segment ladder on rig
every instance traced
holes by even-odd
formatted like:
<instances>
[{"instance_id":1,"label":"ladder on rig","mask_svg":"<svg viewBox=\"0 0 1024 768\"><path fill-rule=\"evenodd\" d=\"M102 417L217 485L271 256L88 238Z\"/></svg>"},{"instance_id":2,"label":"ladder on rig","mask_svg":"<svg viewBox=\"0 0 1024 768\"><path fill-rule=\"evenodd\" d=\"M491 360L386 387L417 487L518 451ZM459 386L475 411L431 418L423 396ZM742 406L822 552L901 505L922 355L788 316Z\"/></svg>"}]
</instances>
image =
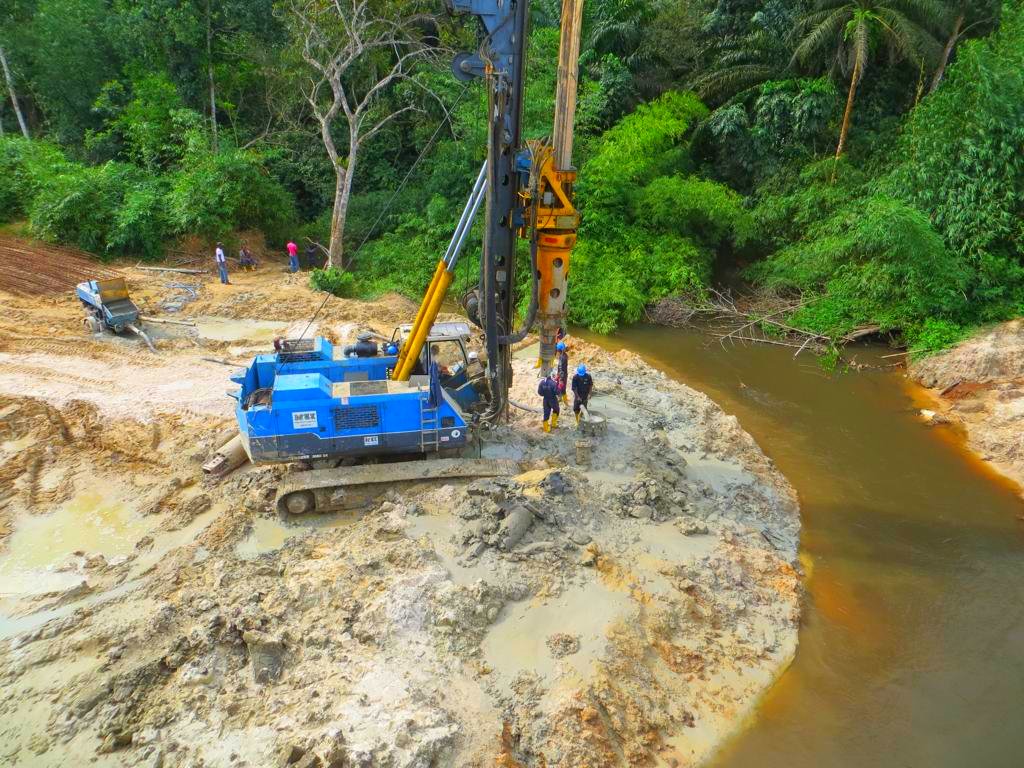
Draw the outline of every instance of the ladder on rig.
<instances>
[{"instance_id":1,"label":"ladder on rig","mask_svg":"<svg viewBox=\"0 0 1024 768\"><path fill-rule=\"evenodd\" d=\"M425 453L437 452L439 448L439 422L438 407L431 404L429 397L420 397L419 402L420 424L420 440L421 450Z\"/></svg>"}]
</instances>

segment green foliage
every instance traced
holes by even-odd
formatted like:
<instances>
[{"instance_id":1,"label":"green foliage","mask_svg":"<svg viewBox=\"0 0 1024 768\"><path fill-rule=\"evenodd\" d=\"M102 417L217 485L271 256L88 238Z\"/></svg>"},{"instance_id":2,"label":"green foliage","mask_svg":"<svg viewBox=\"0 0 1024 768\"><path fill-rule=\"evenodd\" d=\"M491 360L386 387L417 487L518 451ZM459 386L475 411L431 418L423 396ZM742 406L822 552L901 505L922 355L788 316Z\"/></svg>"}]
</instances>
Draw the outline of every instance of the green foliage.
<instances>
[{"instance_id":1,"label":"green foliage","mask_svg":"<svg viewBox=\"0 0 1024 768\"><path fill-rule=\"evenodd\" d=\"M280 240L287 236L287 229L296 219L293 200L278 182L268 175L259 154L231 148L217 153L191 152L187 154L180 170L173 175L167 203L170 221L176 231L196 233L212 239L221 239L234 229L260 228L273 240Z\"/></svg>"},{"instance_id":2,"label":"green foliage","mask_svg":"<svg viewBox=\"0 0 1024 768\"><path fill-rule=\"evenodd\" d=\"M690 238L703 247L716 248L728 241L737 246L743 246L752 238L754 228L752 218L743 207L742 197L722 184L692 176L673 175L657 177L637 193L632 205L634 221L646 218L648 226L657 231Z\"/></svg>"},{"instance_id":3,"label":"green foliage","mask_svg":"<svg viewBox=\"0 0 1024 768\"><path fill-rule=\"evenodd\" d=\"M117 81L106 84L93 109L106 117L104 130L87 134L86 147L98 154L123 154L125 159L143 167L154 169L171 167L181 161L190 135L201 131L201 116L192 110L186 109L175 85L164 74L145 75L132 84L132 93L129 99L121 82Z\"/></svg>"},{"instance_id":4,"label":"green foliage","mask_svg":"<svg viewBox=\"0 0 1024 768\"><path fill-rule=\"evenodd\" d=\"M1024 163L1020 151L1024 138L1024 11L1007 7L1000 32L987 38L962 43L940 89L922 101L894 143L876 142L875 157L860 158L859 169L844 158L837 167L829 160L807 165L798 177L780 185L781 193L762 192L754 213L761 237L779 247L778 253L748 269L749 277L776 288L799 291L812 300L789 321L836 337L861 324L899 331L912 348L927 352L955 343L969 325L1003 319L1019 313L1024 299Z\"/></svg>"},{"instance_id":5,"label":"green foliage","mask_svg":"<svg viewBox=\"0 0 1024 768\"><path fill-rule=\"evenodd\" d=\"M61 152L50 144L16 138L0 139L0 171L13 182L0 188L0 202L10 218L28 214L33 232L44 239L73 244L106 257L129 255L158 258L168 240L184 233L198 233L216 240L237 229L260 228L273 239L283 239L295 221L294 202L280 184L266 173L260 154L228 148L217 154L200 151L190 152L181 168L170 174L158 174L129 163L110 161L93 167L67 161Z\"/></svg>"},{"instance_id":6,"label":"green foliage","mask_svg":"<svg viewBox=\"0 0 1024 768\"><path fill-rule=\"evenodd\" d=\"M623 207L638 186L656 176L665 173L690 170L690 157L682 139L694 122L707 116L707 110L692 93L669 92L650 103L641 106L604 134L593 157L585 164L577 189L586 206L603 211Z\"/></svg>"},{"instance_id":7,"label":"green foliage","mask_svg":"<svg viewBox=\"0 0 1024 768\"><path fill-rule=\"evenodd\" d=\"M965 338L968 332L966 328L956 323L946 320L934 318L928 318L922 325L913 328L906 334L912 356L920 357L947 349Z\"/></svg>"},{"instance_id":8,"label":"green foliage","mask_svg":"<svg viewBox=\"0 0 1024 768\"><path fill-rule=\"evenodd\" d=\"M80 142L88 129L96 126L96 116L90 109L104 84L116 74L116 58L108 42L107 25L109 18L107 0L40 0L31 20L17 37L18 42L28 47L24 54L29 63L34 95L39 100L52 136L62 142Z\"/></svg>"},{"instance_id":9,"label":"green foliage","mask_svg":"<svg viewBox=\"0 0 1024 768\"><path fill-rule=\"evenodd\" d=\"M792 323L837 338L859 326L877 324L882 331L903 329L922 324L929 316L960 317L966 310L967 271L946 246L925 216L902 202L877 193L844 206L832 215L810 226L805 238L748 269L749 276L777 289L798 291L818 299L807 303L790 318Z\"/></svg>"},{"instance_id":10,"label":"green foliage","mask_svg":"<svg viewBox=\"0 0 1024 768\"><path fill-rule=\"evenodd\" d=\"M899 149L906 161L899 165L892 180L896 192L923 211L927 211L952 250L972 264L979 273L975 291L979 301L1013 304L1022 282L1019 265L1024 258L1024 52L1024 9L1007 7L1001 30L991 38L963 43L943 85L911 115Z\"/></svg>"},{"instance_id":11,"label":"green foliage","mask_svg":"<svg viewBox=\"0 0 1024 768\"><path fill-rule=\"evenodd\" d=\"M354 296L356 291L355 279L353 273L334 267L322 269L314 269L310 274L310 286L315 290L324 291L339 297L346 298Z\"/></svg>"},{"instance_id":12,"label":"green foliage","mask_svg":"<svg viewBox=\"0 0 1024 768\"><path fill-rule=\"evenodd\" d=\"M1019 3L994 1L943 0L944 14L932 0L618 0L586 6L573 163L580 169L576 190L583 221L572 263L571 319L602 331L643 318L644 305L677 291L701 292L721 262L760 260L745 273L757 283L801 295L806 304L788 321L836 337L865 324L899 332L919 350L951 344L969 326L1018 314L1024 304L1024 14ZM0 9L0 35L32 133L49 141L0 138L0 218L30 218L34 232L108 255L157 256L167 241L187 232L225 240L234 229L259 227L274 241L301 234L326 243L335 181L302 92L304 69L288 25L288 9L269 0L21 0ZM418 298L449 238L485 152L487 100L483 85L455 82L446 65L425 67L379 94L381 110L414 104L368 143L356 168L344 243L352 272L314 274L320 288L350 295L396 290ZM559 40L557 0L534 2L522 135L535 140L550 135ZM868 71L858 84L850 155L831 160L853 65ZM440 22L435 32L442 48L475 49L473 24ZM941 86L931 94L932 63L961 13L965 18ZM475 281L480 244L479 223L464 253L454 292ZM520 297L528 297L528 269L519 269ZM5 105L2 128L17 131L12 111ZM423 158L400 193L394 193L422 152ZM217 101L210 115L210 73ZM689 87L718 109L710 113Z\"/></svg>"},{"instance_id":13,"label":"green foliage","mask_svg":"<svg viewBox=\"0 0 1024 768\"><path fill-rule=\"evenodd\" d=\"M570 304L571 319L601 332L608 332L623 322L637 322L647 304L679 291L701 291L709 279L717 250L746 243L754 228L738 194L719 184L692 176L687 131L708 112L693 94L670 92L633 112L603 136L594 154L581 171L577 197L584 217L573 259Z\"/></svg>"},{"instance_id":14,"label":"green foliage","mask_svg":"<svg viewBox=\"0 0 1024 768\"><path fill-rule=\"evenodd\" d=\"M394 230L375 240L370 241L355 256L354 266L358 269L363 293L373 295L393 290L415 298L422 295L451 237L459 211L440 195L434 195L423 212L405 215ZM475 254L480 245L479 222L467 242L456 277L460 278L466 269L476 276ZM462 286L457 280L456 290Z\"/></svg>"},{"instance_id":15,"label":"green foliage","mask_svg":"<svg viewBox=\"0 0 1024 768\"><path fill-rule=\"evenodd\" d=\"M11 221L24 217L28 212L33 200L49 179L60 173L69 165L62 151L54 145L47 142L26 140L20 137L9 137L0 138L0 179L4 179L0 186L0 221Z\"/></svg>"},{"instance_id":16,"label":"green foliage","mask_svg":"<svg viewBox=\"0 0 1024 768\"><path fill-rule=\"evenodd\" d=\"M151 210L159 205L160 195L153 190L155 180L147 173L133 166L109 161L101 166L72 166L48 180L32 203L30 214L33 233L43 238L56 241L73 243L87 250L106 256L119 256L115 242L128 247L137 255L151 256L160 253L163 232L158 232L155 240L145 240L145 230L130 234L124 229L134 221L151 221L156 214Z\"/></svg>"}]
</instances>

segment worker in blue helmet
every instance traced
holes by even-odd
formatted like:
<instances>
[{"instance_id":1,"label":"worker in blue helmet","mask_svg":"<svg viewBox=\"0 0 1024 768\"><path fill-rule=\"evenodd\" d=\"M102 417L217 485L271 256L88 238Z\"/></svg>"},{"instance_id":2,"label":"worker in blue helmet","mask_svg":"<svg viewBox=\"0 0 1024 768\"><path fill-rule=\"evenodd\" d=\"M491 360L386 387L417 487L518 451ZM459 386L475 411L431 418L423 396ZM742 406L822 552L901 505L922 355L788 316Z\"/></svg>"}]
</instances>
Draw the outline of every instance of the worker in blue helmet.
<instances>
[{"instance_id":1,"label":"worker in blue helmet","mask_svg":"<svg viewBox=\"0 0 1024 768\"><path fill-rule=\"evenodd\" d=\"M542 398L543 414L543 423L542 425L544 432L550 432L551 428L557 426L560 410L557 382L552 373L540 380L537 392Z\"/></svg>"},{"instance_id":2,"label":"worker in blue helmet","mask_svg":"<svg viewBox=\"0 0 1024 768\"><path fill-rule=\"evenodd\" d=\"M576 370L576 374L572 377L571 388L574 395L573 410L575 415L577 426L581 417L581 409L586 408L593 390L594 381L591 375L584 364L580 364Z\"/></svg>"},{"instance_id":3,"label":"worker in blue helmet","mask_svg":"<svg viewBox=\"0 0 1024 768\"><path fill-rule=\"evenodd\" d=\"M568 406L567 393L567 388L569 383L568 376L568 372L569 360L565 342L559 340L556 345L557 373L558 393L562 402Z\"/></svg>"}]
</instances>

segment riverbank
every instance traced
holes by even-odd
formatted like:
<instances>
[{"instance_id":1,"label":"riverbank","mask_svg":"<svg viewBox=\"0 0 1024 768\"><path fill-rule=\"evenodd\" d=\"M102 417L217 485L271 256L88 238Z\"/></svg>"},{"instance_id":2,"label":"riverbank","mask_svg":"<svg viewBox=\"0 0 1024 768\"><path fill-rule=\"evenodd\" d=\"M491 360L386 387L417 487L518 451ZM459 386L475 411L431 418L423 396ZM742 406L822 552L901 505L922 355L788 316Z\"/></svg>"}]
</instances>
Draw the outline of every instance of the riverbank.
<instances>
[{"instance_id":1,"label":"riverbank","mask_svg":"<svg viewBox=\"0 0 1024 768\"><path fill-rule=\"evenodd\" d=\"M774 345L723 345L694 329L673 330L640 325L621 330L600 342L610 350L627 348L673 378L706 393L734 415L795 486L801 505L801 560L806 563L805 591L797 658L758 704L753 717L708 763L715 768L812 768L850 766L959 768L973 764L1004 768L1016 766L1024 746L1024 733L1006 726L1008 713L1017 713L1024 698L1024 571L1020 567L1024 553L1021 498L980 465L946 427L932 428L921 421L917 399L903 372L879 369L823 371L817 360ZM863 362L887 361L888 347L866 345L858 351Z\"/></svg>"},{"instance_id":2,"label":"riverbank","mask_svg":"<svg viewBox=\"0 0 1024 768\"><path fill-rule=\"evenodd\" d=\"M360 513L283 519L271 503L283 469L246 467L220 482L201 476L200 465L231 418L227 361L246 359L321 301L296 278L269 271L233 276L234 286L219 286L208 276L187 278L197 296L174 285L183 279L124 268L132 292L148 314L178 303L174 316L197 326L174 326L156 334L157 356L132 339L85 336L72 296L10 296L0 384L0 471L6 491L0 502L0 677L8 694L0 705L0 756L7 765L64 765L88 755L93 765L311 765L610 766L652 761L675 766L697 764L734 729L795 653L801 593L797 551L800 526L795 492L749 436L705 395L673 381L634 356L574 341L573 356L592 367L599 392L593 404L610 422L587 467L578 465L571 414L548 436L533 415L514 410L512 421L486 436L483 452L519 462L519 474L496 480L398 486ZM364 327L386 333L415 309L391 298L375 303L332 300L318 319L319 331L343 343ZM535 401L532 360L516 360L515 400Z\"/></svg>"},{"instance_id":3,"label":"riverbank","mask_svg":"<svg viewBox=\"0 0 1024 768\"><path fill-rule=\"evenodd\" d=\"M968 447L995 470L1024 489L1024 347L1024 320L1013 320L982 330L948 350L912 363L909 372L911 378L929 390L933 400L927 409L936 415L924 415L929 420L949 423L964 433Z\"/></svg>"}]
</instances>

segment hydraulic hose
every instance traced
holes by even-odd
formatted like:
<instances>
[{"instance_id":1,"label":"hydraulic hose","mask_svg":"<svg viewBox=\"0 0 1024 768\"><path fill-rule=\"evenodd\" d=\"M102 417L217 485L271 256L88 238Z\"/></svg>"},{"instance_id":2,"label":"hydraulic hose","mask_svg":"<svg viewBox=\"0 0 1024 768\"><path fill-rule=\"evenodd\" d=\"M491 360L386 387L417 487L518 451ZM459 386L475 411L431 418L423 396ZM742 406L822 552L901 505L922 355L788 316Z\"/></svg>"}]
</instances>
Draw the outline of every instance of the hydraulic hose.
<instances>
[{"instance_id":1,"label":"hydraulic hose","mask_svg":"<svg viewBox=\"0 0 1024 768\"><path fill-rule=\"evenodd\" d=\"M539 302L539 278L537 266L537 238L536 229L534 228L530 246L531 254L532 287L530 303L521 328L512 334L500 337L498 341L502 344L514 344L523 340L530 332L536 319Z\"/></svg>"},{"instance_id":2,"label":"hydraulic hose","mask_svg":"<svg viewBox=\"0 0 1024 768\"><path fill-rule=\"evenodd\" d=\"M522 341L531 331L537 315L539 303L539 277L537 257L538 246L537 215L537 205L532 205L531 210L531 220L530 224L531 238L530 244L531 266L531 299L521 328L510 335L500 337L500 343L510 345ZM530 199L536 201L538 193L538 180L535 174L533 179Z\"/></svg>"}]
</instances>

